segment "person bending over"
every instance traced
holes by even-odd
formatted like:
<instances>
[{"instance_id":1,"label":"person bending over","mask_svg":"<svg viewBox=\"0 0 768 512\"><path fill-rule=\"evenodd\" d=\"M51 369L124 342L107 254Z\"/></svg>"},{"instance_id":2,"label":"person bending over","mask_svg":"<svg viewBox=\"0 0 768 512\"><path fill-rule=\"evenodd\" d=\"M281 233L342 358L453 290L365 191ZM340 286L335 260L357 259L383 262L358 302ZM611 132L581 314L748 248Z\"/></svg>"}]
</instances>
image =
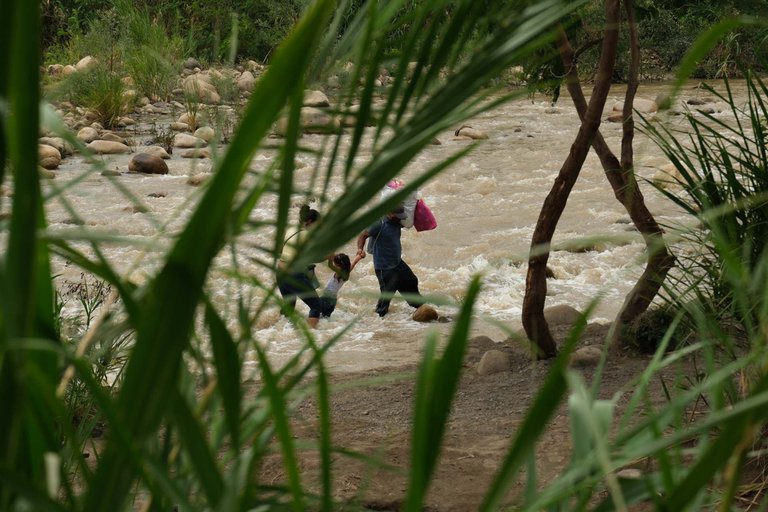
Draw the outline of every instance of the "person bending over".
<instances>
[{"instance_id":1,"label":"person bending over","mask_svg":"<svg viewBox=\"0 0 768 512\"><path fill-rule=\"evenodd\" d=\"M365 241L369 239L368 252L373 254L374 269L379 283L381 294L376 306L376 312L381 317L387 314L392 297L396 291L404 296L409 305L417 309L423 302L418 285L418 279L408 265L402 259L401 234L402 227L400 222L405 210L401 207L391 212L372 225L357 238L358 257L365 257Z\"/></svg>"},{"instance_id":2,"label":"person bending over","mask_svg":"<svg viewBox=\"0 0 768 512\"><path fill-rule=\"evenodd\" d=\"M297 271L289 267L290 263L295 259L297 249L302 246L308 229L318 221L320 216L318 211L304 206L299 214L300 228L285 240L276 273L276 281L280 292L285 302L285 310L294 311L297 298L301 299L310 309L307 322L313 329L317 324L322 312L322 302L316 291L318 285L313 264Z\"/></svg>"}]
</instances>

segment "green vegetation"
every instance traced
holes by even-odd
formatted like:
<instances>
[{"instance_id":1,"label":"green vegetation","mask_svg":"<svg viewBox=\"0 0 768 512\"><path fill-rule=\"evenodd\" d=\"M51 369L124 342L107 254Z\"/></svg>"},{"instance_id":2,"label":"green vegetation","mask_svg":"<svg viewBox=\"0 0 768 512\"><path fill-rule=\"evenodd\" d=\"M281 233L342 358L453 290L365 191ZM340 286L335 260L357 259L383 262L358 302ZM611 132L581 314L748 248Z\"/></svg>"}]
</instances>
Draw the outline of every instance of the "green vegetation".
<instances>
[{"instance_id":1,"label":"green vegetation","mask_svg":"<svg viewBox=\"0 0 768 512\"><path fill-rule=\"evenodd\" d=\"M668 227L680 232L683 241L678 259L681 272L670 285L679 308L694 304L702 309L701 314L724 326L738 326L737 330L750 338L755 335L763 305L765 263L768 252L768 177L765 172L768 167L768 134L765 120L768 116L768 89L760 78L748 73L748 103L743 106L734 104L730 84L726 81L726 92L721 93L706 85L705 90L731 108L732 119L723 120L710 114L693 111L684 115L690 126L688 135L675 134L663 126L649 125L646 130L668 157L680 175L676 179L684 192L662 189L663 194L700 222L694 229L677 226Z\"/></svg>"},{"instance_id":2,"label":"green vegetation","mask_svg":"<svg viewBox=\"0 0 768 512\"><path fill-rule=\"evenodd\" d=\"M157 23L146 10L133 8L130 2L116 2L109 8L90 18L84 31L70 33L67 43L50 49L52 53L46 60L50 62L54 58L63 58L65 63L77 63L82 57L91 56L97 62L96 70L90 70L87 76L75 73L51 84L49 93L52 98L66 99L75 105L97 110L106 126L127 108L132 106L130 97L118 102L118 94L128 89L122 81L124 77L130 77L132 85L138 95L156 99L167 99L178 84L179 63L183 53L181 39L168 36L165 28Z\"/></svg>"},{"instance_id":3,"label":"green vegetation","mask_svg":"<svg viewBox=\"0 0 768 512\"><path fill-rule=\"evenodd\" d=\"M142 1L129 3L123 2L114 8L123 15L136 9L144 19L141 26L154 30L163 28L172 40L185 42L174 47L176 52L183 46L185 56L192 56L209 63L227 62L234 48L236 60L253 59L268 63L274 50L298 19L308 0L249 0L242 2L185 2L177 0L161 0L154 2ZM768 14L768 0L685 2L674 0L644 0L636 2L643 59L641 76L650 79L666 78L674 73L679 62L701 32L726 18L742 16L764 16ZM110 13L110 4L85 0L49 0L41 2L44 12L43 42L46 56L70 54L73 62L89 53L77 40L93 31L93 23ZM737 76L741 67L759 70L768 70L764 49L768 35L766 28L740 27L719 41L712 51L702 57L692 75L697 78ZM590 0L570 20L570 36L577 49L601 38L603 17L601 0ZM385 53L396 57L403 48L404 34L415 23L419 2L403 2L394 16L398 23L385 33ZM367 6L362 0L347 0L338 25L339 32L343 33ZM473 28L473 37L484 38L502 26L498 20L487 20ZM588 73L597 58L597 47L583 53L580 68ZM628 67L627 57L621 57L614 76L617 81L625 80ZM494 0L482 0L481 4L490 12L497 8ZM167 59L163 45L151 45L152 49ZM233 30L237 33L237 46L232 48ZM449 13L453 9L449 4L444 7ZM629 44L624 40L622 50ZM552 71L556 74L557 63Z\"/></svg>"},{"instance_id":4,"label":"green vegetation","mask_svg":"<svg viewBox=\"0 0 768 512\"><path fill-rule=\"evenodd\" d=\"M275 49L298 20L307 2L303 0L249 0L242 2L227 1L211 2L168 0L153 2L142 0L134 2L105 2L82 0L46 0L41 2L44 22L43 42L47 53L53 48L70 45L80 36L91 32L92 24L113 9L123 15L131 15L135 9L151 22L143 25L147 28L162 27L164 31L183 43L187 54L210 63L226 61L231 52L230 41L233 29L233 21L238 24L237 56L268 61Z\"/></svg>"},{"instance_id":5,"label":"green vegetation","mask_svg":"<svg viewBox=\"0 0 768 512\"><path fill-rule=\"evenodd\" d=\"M354 61L350 84L340 106L359 100L357 127L345 137L350 150L340 151L342 136L329 137L326 161L310 169L326 218L310 235L292 265L299 269L348 241L400 199L460 159L471 147L450 155L422 173L385 204L360 210L440 132L486 111L509 97L486 102L484 87L505 70L545 50L550 28L574 7L570 2L545 1L528 10L505 4L490 13L505 27L477 40L471 36L488 27L486 5L471 0L453 2L449 11L443 1L369 3L351 19L330 0L315 1L272 56L225 155L216 161L213 176L184 226L156 249L163 261L141 286L119 273L102 255L99 248L108 243L132 244L85 230L64 236L46 229L44 201L62 198L59 188L44 196L36 173L39 120L39 4L14 0L0 23L0 157L0 183L13 185L10 219L1 223L0 277L0 510L92 511L127 510L140 502L148 510L335 510L356 505L334 503L332 455L376 461L333 444L325 354L336 340L323 344L295 317L306 344L284 367L275 367L257 338L257 318L280 301L272 284L234 272L235 282L262 292L255 304L247 291L231 296L232 310L218 308L206 285L216 261L247 247L244 234L270 233L270 246L259 247L260 264L272 268L287 230L293 196L313 193L298 187L293 172L301 134L297 121L307 80L332 73L337 62ZM705 231L694 242L705 248L699 268L681 267L687 278L707 277L669 327L645 370L626 390L627 404L619 416L615 397L599 398L600 369L590 387L567 365L590 312L578 323L551 366L478 511L500 509L519 474L525 473L526 489L517 504L519 510L622 510L644 500L660 510L735 509L742 467L763 455L768 414L768 374L765 370L765 333L768 329L764 197L766 88L754 79L747 125L711 127L692 116L693 150L660 131L659 144L690 179L683 180L688 199L678 201L702 219ZM453 330L440 352L436 337L429 340L418 374L409 480L404 510L421 511L439 455L472 321L472 307L482 281L471 279ZM116 299L99 305L100 321L92 317L101 294L84 293L87 330L74 348L62 333L51 271L51 256L64 258L110 288ZM567 400L574 444L572 461L555 481L539 489L533 458L548 422ZM296 458L303 446L293 436L290 417L294 403L309 393L317 397L319 432L310 443L321 459L318 490L309 490ZM705 360L702 376L657 409L645 408L649 383L692 354ZM287 110L292 121L273 166L249 181L248 165L276 120ZM373 120L371 107L379 67L386 63L398 71L372 128L371 158L358 162L365 127ZM277 451L287 475L279 485L259 480L260 463ZM699 336L693 343L668 354L666 349L684 314ZM242 379L245 352L256 352L260 388L248 399ZM108 429L107 443L90 466L83 453L96 427ZM251 221L249 212L270 200L277 204L274 219ZM347 193L335 200L325 196L325 183L333 177L343 181ZM643 464L642 478L622 478L617 470ZM392 61L388 39L393 34L402 34L400 52ZM708 315L708 299L730 317ZM108 55L116 55L115 33L108 33ZM734 317L743 328L736 338L728 327ZM108 57L101 72L116 76ZM722 365L723 347L734 357ZM740 389L734 376L749 375ZM104 371L118 361L117 372Z\"/></svg>"},{"instance_id":6,"label":"green vegetation","mask_svg":"<svg viewBox=\"0 0 768 512\"><path fill-rule=\"evenodd\" d=\"M126 88L120 77L99 63L87 70L75 73L58 84L56 88L51 95L55 98L68 101L76 106L83 106L93 111L96 115L96 120L107 128L113 127L122 115L126 114L130 105L130 100L125 94Z\"/></svg>"}]
</instances>

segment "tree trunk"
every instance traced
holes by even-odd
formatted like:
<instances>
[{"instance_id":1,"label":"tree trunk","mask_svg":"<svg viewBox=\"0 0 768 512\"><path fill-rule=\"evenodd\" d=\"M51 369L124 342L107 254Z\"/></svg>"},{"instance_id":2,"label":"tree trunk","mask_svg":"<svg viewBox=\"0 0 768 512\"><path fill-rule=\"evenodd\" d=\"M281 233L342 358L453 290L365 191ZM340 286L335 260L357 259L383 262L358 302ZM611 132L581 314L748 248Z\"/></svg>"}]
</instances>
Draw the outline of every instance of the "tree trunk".
<instances>
[{"instance_id":1,"label":"tree trunk","mask_svg":"<svg viewBox=\"0 0 768 512\"><path fill-rule=\"evenodd\" d=\"M658 292L668 272L674 264L674 258L668 251L663 238L663 232L646 206L634 174L633 151L634 123L632 116L633 100L638 87L639 48L632 1L628 0L625 4L630 34L631 56L630 73L623 111L623 132L620 163L598 131L592 145L598 156L616 198L623 204L635 226L642 235L645 241L648 258L644 272L626 298L616 320L619 326L628 325L647 309ZM561 28L558 33L558 48L567 72L567 86L579 116L583 119L586 113L587 106L578 77L573 51L564 32Z\"/></svg>"},{"instance_id":2,"label":"tree trunk","mask_svg":"<svg viewBox=\"0 0 768 512\"><path fill-rule=\"evenodd\" d=\"M581 125L567 158L562 166L551 190L544 202L532 238L522 316L523 326L528 337L539 348L534 357L552 357L556 355L557 347L547 325L543 312L546 295L546 265L548 260L550 244L557 224L565 208L570 191L575 183L599 127L603 110L609 89L616 58L620 16L619 0L607 0L605 8L606 24L597 76L590 101L581 119Z\"/></svg>"}]
</instances>

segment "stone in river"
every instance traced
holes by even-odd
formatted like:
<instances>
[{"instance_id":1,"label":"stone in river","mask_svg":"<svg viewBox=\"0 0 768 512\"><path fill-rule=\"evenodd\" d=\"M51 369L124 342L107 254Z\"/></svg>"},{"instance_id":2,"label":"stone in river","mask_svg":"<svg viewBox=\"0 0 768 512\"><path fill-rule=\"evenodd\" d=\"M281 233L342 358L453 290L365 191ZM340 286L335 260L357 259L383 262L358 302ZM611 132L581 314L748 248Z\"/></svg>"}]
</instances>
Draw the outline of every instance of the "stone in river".
<instances>
[{"instance_id":1,"label":"stone in river","mask_svg":"<svg viewBox=\"0 0 768 512\"><path fill-rule=\"evenodd\" d=\"M168 174L169 170L167 165L163 159L157 156L144 153L135 154L129 163L129 171L147 174Z\"/></svg>"}]
</instances>

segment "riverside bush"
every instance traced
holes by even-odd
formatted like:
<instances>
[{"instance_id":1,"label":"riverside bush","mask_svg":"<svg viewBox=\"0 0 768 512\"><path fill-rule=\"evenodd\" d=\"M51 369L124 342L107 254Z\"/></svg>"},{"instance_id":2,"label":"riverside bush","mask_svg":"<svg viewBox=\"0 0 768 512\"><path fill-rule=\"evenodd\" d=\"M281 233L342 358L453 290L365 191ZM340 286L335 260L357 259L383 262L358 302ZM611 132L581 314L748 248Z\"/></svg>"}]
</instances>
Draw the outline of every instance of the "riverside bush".
<instances>
[{"instance_id":1,"label":"riverside bush","mask_svg":"<svg viewBox=\"0 0 768 512\"><path fill-rule=\"evenodd\" d=\"M121 116L125 114L130 106L130 100L125 94L126 88L120 76L106 68L102 63L98 63L90 69L74 73L55 84L50 94L53 99L67 100L74 105L91 110L97 114L99 122L106 128L114 126Z\"/></svg>"},{"instance_id":2,"label":"riverside bush","mask_svg":"<svg viewBox=\"0 0 768 512\"><path fill-rule=\"evenodd\" d=\"M144 47L131 52L126 61L126 67L133 81L138 92L150 98L166 100L170 97L174 88L178 85L179 77L174 64L154 49L149 47Z\"/></svg>"},{"instance_id":3,"label":"riverside bush","mask_svg":"<svg viewBox=\"0 0 768 512\"><path fill-rule=\"evenodd\" d=\"M725 92L721 93L711 86L705 86L708 93L729 106L729 121L715 115L692 112L684 114L689 127L686 135L680 135L663 126L648 124L645 129L681 175L678 181L684 193L661 189L663 194L700 222L694 229L675 227L683 239L680 245L678 282L673 286L680 294L679 301L695 300L712 316L726 322L735 320L746 329L753 327L757 307L763 303L761 288L755 289L755 283L744 283L744 276L760 276L768 250L768 136L764 123L768 113L768 89L763 81L753 73L746 71L748 100L744 107L733 103L730 83L725 79ZM750 299L745 299L744 293L756 294Z\"/></svg>"},{"instance_id":4,"label":"riverside bush","mask_svg":"<svg viewBox=\"0 0 768 512\"><path fill-rule=\"evenodd\" d=\"M181 38L169 36L165 28L156 17L152 17L148 9L133 8L130 4L125 4L121 8L128 20L123 22L126 26L122 45L124 49L126 67L135 84L138 91L142 94L152 98L168 99L179 81L178 72L183 52Z\"/></svg>"}]
</instances>

